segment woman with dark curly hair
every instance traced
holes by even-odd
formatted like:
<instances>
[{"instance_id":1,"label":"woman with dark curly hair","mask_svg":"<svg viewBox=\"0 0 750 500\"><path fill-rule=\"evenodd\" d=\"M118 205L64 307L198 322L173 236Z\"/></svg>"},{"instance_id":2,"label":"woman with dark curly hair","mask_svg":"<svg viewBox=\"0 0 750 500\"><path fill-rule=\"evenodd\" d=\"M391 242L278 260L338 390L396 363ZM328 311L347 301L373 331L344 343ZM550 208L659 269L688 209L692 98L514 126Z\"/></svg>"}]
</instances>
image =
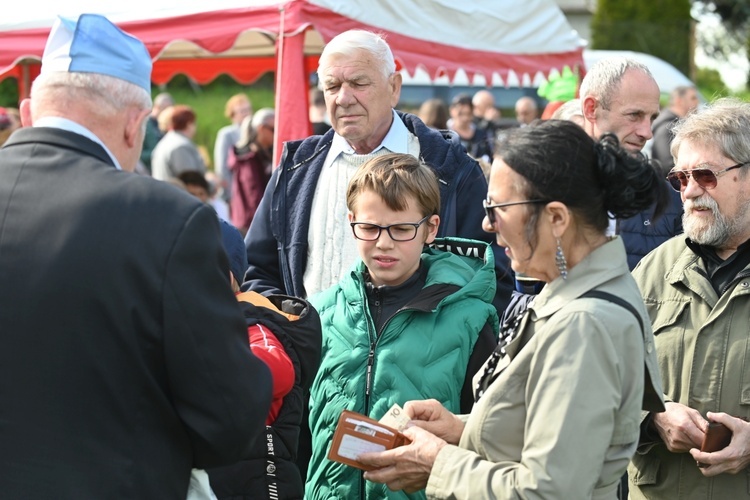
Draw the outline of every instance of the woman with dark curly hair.
<instances>
[{"instance_id":1,"label":"woman with dark curly hair","mask_svg":"<svg viewBox=\"0 0 750 500\"><path fill-rule=\"evenodd\" d=\"M408 402L404 408L414 424L405 431L412 444L384 452L359 455L358 460L376 468L365 474L365 479L387 483L391 489L411 491L426 488L427 498L475 499L480 498L615 498L621 478L638 443L641 408L664 411L650 323L638 289L629 271L621 237L607 237L608 216L627 217L655 204L661 210L666 196L665 186L650 163L621 149L614 134L595 141L574 123L552 120L511 132L498 149L491 171L484 228L496 234L498 244L504 247L514 270L547 283L526 310L502 325L498 347L474 379L476 402L469 415L455 416L434 400Z\"/></svg>"}]
</instances>

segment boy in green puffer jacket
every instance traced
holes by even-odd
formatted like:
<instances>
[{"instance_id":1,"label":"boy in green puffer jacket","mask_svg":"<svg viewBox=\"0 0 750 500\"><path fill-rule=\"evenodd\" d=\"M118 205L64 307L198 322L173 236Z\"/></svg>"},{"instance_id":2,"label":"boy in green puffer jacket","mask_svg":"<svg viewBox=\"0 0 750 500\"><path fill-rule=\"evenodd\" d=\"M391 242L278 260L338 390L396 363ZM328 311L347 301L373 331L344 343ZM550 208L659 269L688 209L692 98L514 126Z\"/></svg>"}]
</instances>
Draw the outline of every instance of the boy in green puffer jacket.
<instances>
[{"instance_id":1,"label":"boy in green puffer jacket","mask_svg":"<svg viewBox=\"0 0 750 500\"><path fill-rule=\"evenodd\" d=\"M389 491L385 485L366 482L360 470L327 459L332 436L341 410L349 409L379 420L394 403L402 405L409 400L435 398L452 411L466 413L472 405L471 379L497 344L498 318L492 302L495 292L494 258L488 243L455 238L435 239L439 223L440 196L438 182L432 170L411 155L388 154L374 158L360 168L349 183L347 201L350 221L361 259L340 283L309 299L319 312L323 331L323 346L320 368L311 388L310 403L310 426L314 443L306 486L306 500L339 499L424 498L424 491L411 494Z\"/></svg>"}]
</instances>

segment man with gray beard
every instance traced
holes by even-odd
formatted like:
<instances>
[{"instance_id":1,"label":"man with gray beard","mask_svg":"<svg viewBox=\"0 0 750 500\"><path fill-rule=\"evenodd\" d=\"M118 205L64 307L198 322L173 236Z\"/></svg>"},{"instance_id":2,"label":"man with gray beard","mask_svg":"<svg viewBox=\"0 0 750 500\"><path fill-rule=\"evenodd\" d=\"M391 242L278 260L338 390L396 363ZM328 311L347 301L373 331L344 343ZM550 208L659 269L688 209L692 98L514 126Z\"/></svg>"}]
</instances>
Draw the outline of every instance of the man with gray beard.
<instances>
[{"instance_id":1,"label":"man with gray beard","mask_svg":"<svg viewBox=\"0 0 750 500\"><path fill-rule=\"evenodd\" d=\"M641 425L641 442L628 470L631 498L668 499L696 498L709 499L747 498L750 481L750 366L750 173L750 104L731 99L721 99L677 123L671 148L676 164L667 177L673 188L680 192L684 205L683 225L685 233L666 242L643 259L633 272L640 288L652 322L663 385L666 412L647 414ZM723 424L733 434L728 445L714 452L702 452L701 447L711 422Z\"/></svg>"}]
</instances>

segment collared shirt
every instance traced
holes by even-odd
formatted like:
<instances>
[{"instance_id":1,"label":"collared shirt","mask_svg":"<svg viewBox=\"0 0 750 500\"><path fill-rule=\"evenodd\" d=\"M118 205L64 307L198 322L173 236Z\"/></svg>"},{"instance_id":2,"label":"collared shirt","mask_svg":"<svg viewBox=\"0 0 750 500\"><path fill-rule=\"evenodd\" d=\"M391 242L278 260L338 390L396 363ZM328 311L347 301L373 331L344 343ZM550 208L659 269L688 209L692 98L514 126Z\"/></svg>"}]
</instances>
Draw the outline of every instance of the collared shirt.
<instances>
[{"instance_id":1,"label":"collared shirt","mask_svg":"<svg viewBox=\"0 0 750 500\"><path fill-rule=\"evenodd\" d=\"M400 153L405 154L409 153L409 140L410 134L404 123L398 116L393 109L392 114L393 119L392 124L388 132L379 146L374 149L371 154L383 148L393 153ZM334 132L334 137L323 167L324 169L330 167L336 159L342 153L353 154L357 154L345 138Z\"/></svg>"},{"instance_id":2,"label":"collared shirt","mask_svg":"<svg viewBox=\"0 0 750 500\"><path fill-rule=\"evenodd\" d=\"M416 158L420 158L420 148L419 139L407 129L402 119L393 111L393 120L390 128L380 145L369 154L356 154L343 137L335 135L317 182L311 210L310 224L308 230L308 256L303 278L303 285L308 296L312 296L340 281L358 258L357 246L347 219L346 192L349 181L364 162L373 157L390 152L395 153L410 154Z\"/></svg>"},{"instance_id":3,"label":"collared shirt","mask_svg":"<svg viewBox=\"0 0 750 500\"><path fill-rule=\"evenodd\" d=\"M706 268L709 279L716 293L720 296L727 290L738 274L750 264L750 239L739 246L733 254L723 261L717 254L715 248L708 246L697 244L686 237L686 244L692 251L702 259Z\"/></svg>"},{"instance_id":4,"label":"collared shirt","mask_svg":"<svg viewBox=\"0 0 750 500\"><path fill-rule=\"evenodd\" d=\"M85 127L71 120L60 117L45 117L37 120L33 123L33 127L44 127L55 128L65 130L85 137L100 145L108 154L118 170L123 170L115 157L102 141L92 132Z\"/></svg>"}]
</instances>

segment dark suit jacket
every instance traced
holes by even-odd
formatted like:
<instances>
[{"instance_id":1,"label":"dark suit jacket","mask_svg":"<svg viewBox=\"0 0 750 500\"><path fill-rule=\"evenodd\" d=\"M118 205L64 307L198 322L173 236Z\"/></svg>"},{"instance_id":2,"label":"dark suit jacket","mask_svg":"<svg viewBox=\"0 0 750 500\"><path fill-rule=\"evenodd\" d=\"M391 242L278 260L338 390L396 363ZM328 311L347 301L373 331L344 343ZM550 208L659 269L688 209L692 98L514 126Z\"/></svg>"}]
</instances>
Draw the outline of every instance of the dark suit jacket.
<instances>
[{"instance_id":1,"label":"dark suit jacket","mask_svg":"<svg viewBox=\"0 0 750 500\"><path fill-rule=\"evenodd\" d=\"M220 245L217 217L212 209L171 185L116 169L101 146L77 134L50 128L19 129L0 151L0 497L11 499L185 499L191 467L205 467L234 462L246 456L262 430L271 397L269 370L250 352L243 316L228 284L228 261Z\"/></svg>"}]
</instances>

